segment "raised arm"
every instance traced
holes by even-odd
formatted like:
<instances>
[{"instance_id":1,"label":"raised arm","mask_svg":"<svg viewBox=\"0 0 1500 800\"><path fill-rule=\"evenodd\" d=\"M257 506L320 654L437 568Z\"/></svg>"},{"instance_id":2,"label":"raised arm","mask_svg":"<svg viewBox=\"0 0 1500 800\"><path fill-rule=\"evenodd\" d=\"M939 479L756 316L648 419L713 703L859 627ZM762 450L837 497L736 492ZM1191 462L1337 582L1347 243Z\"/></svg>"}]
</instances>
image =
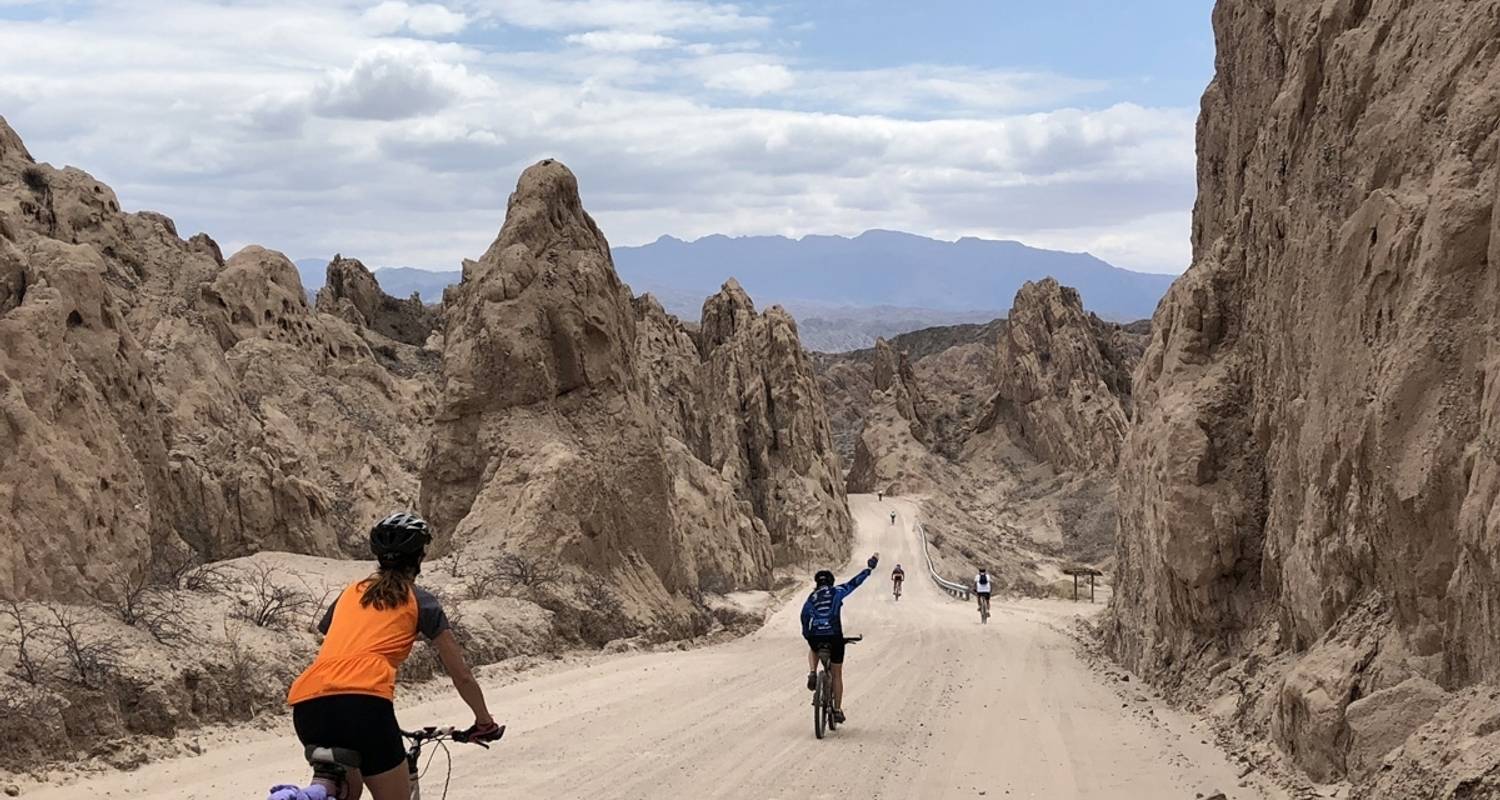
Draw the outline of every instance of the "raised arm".
<instances>
[{"instance_id":1,"label":"raised arm","mask_svg":"<svg viewBox=\"0 0 1500 800\"><path fill-rule=\"evenodd\" d=\"M867 568L863 570L854 576L847 582L838 587L840 596L846 596L851 593L863 583L869 576L878 563L878 554L870 557L867 561Z\"/></svg>"}]
</instances>

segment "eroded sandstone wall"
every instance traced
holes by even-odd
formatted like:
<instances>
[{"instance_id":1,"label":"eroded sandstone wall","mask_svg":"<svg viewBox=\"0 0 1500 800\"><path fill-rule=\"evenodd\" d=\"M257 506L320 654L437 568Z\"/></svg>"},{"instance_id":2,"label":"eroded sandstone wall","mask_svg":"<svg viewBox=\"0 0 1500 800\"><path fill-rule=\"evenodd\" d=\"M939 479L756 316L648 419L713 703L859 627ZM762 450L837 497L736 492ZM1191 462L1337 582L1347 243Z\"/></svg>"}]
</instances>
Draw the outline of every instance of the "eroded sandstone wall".
<instances>
[{"instance_id":1,"label":"eroded sandstone wall","mask_svg":"<svg viewBox=\"0 0 1500 800\"><path fill-rule=\"evenodd\" d=\"M560 163L545 160L522 173L498 238L481 259L465 263L463 282L448 292L440 398L422 480L422 505L445 538L557 558L574 568L611 577L638 622L672 633L688 633L695 612L689 599L702 589L767 588L775 565L847 554L852 528L837 475L825 414L791 318L777 308L759 315L736 284L706 302L702 330L692 335L648 296L634 301L614 270L605 239L581 205L576 178Z\"/></svg>"},{"instance_id":2,"label":"eroded sandstone wall","mask_svg":"<svg viewBox=\"0 0 1500 800\"><path fill-rule=\"evenodd\" d=\"M202 233L183 241L169 218L152 212L124 213L111 189L76 168L59 169L34 161L15 133L0 119L0 463L0 506L7 510L6 528L27 534L0 537L0 597L72 597L117 573L136 571L163 553L216 559L272 548L334 555L380 507L416 500L414 470L425 398L423 383L394 374L375 358L360 329L309 308L294 267L281 254L250 247L225 261L216 244ZM397 347L389 360L407 358Z\"/></svg>"},{"instance_id":3,"label":"eroded sandstone wall","mask_svg":"<svg viewBox=\"0 0 1500 800\"><path fill-rule=\"evenodd\" d=\"M1500 170L1500 4L1493 0L1225 2L1214 11L1218 73L1203 98L1198 134L1199 197L1193 223L1194 263L1160 306L1134 388L1137 415L1120 459L1119 579L1108 638L1119 658L1166 683L1229 692L1234 683L1264 685L1270 699L1247 711L1245 723L1267 731L1313 777L1368 777L1371 756L1357 749L1370 708L1355 716L1355 702L1419 680L1451 689L1500 677L1500 503L1500 338L1500 212ZM1378 796L1457 797L1439 782ZM1403 736L1426 720L1407 716L1396 722Z\"/></svg>"},{"instance_id":4,"label":"eroded sandstone wall","mask_svg":"<svg viewBox=\"0 0 1500 800\"><path fill-rule=\"evenodd\" d=\"M1119 329L1086 312L1077 291L1050 278L1024 284L1017 294L998 345L995 372L995 422L1003 424L1039 458L1062 470L1093 471L1113 469L1125 431L1130 389L1129 367L1135 362L1117 341Z\"/></svg>"}]
</instances>

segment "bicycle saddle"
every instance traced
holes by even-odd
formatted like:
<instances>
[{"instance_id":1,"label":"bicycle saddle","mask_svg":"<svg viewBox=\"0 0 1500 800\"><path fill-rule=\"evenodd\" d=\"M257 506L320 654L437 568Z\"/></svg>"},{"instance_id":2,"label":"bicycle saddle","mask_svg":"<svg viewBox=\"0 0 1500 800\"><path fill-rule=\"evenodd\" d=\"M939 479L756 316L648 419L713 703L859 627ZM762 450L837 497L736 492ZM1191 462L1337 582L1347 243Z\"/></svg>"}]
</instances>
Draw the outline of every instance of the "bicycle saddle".
<instances>
[{"instance_id":1,"label":"bicycle saddle","mask_svg":"<svg viewBox=\"0 0 1500 800\"><path fill-rule=\"evenodd\" d=\"M314 778L324 778L342 781L347 769L360 769L361 759L357 750L313 745L305 748L305 758L313 768Z\"/></svg>"}]
</instances>

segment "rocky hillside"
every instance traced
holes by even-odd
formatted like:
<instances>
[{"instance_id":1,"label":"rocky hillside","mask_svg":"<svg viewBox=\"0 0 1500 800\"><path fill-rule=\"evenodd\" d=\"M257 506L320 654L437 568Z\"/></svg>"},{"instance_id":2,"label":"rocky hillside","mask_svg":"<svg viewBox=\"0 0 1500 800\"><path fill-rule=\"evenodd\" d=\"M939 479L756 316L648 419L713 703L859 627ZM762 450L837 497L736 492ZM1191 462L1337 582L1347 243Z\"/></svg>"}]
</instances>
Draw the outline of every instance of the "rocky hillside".
<instances>
[{"instance_id":1,"label":"rocky hillside","mask_svg":"<svg viewBox=\"0 0 1500 800\"><path fill-rule=\"evenodd\" d=\"M416 500L416 471L432 397L417 348L309 307L294 267L279 254L252 246L225 261L207 235L179 238L171 220L155 213L123 213L112 191L80 170L35 163L13 131L0 120L0 395L7 424L0 427L0 496L15 529L34 532L0 541L0 597L70 597L169 552L191 551L208 560L270 549L338 555L378 510Z\"/></svg>"},{"instance_id":2,"label":"rocky hillside","mask_svg":"<svg viewBox=\"0 0 1500 800\"><path fill-rule=\"evenodd\" d=\"M1193 223L1195 262L1160 306L1134 388L1136 416L1120 458L1119 583L1107 639L1121 660L1251 733L1271 737L1294 763L1316 779L1350 778L1364 798L1471 798L1500 796L1500 742L1492 700L1500 671L1500 555L1500 377L1500 1L1440 0L1420 3L1299 1L1266 5L1220 2L1214 15L1218 73L1204 96L1198 131L1199 195Z\"/></svg>"},{"instance_id":3,"label":"rocky hillside","mask_svg":"<svg viewBox=\"0 0 1500 800\"><path fill-rule=\"evenodd\" d=\"M792 318L776 307L760 314L733 283L705 303L702 324L689 328L629 291L615 273L604 237L583 209L574 176L557 162L544 161L522 174L498 238L437 308L386 296L359 260L336 257L311 304L294 265L279 253L252 245L226 259L206 234L182 240L170 219L151 212L124 213L112 191L79 170L38 164L0 119L0 465L0 500L17 535L0 537L0 760L11 766L73 756L127 732L168 736L203 721L243 718L281 703L292 664L306 662L313 643L303 631L327 594L368 569L368 524L393 508L417 507L437 525L438 543L423 580L446 596L451 617L481 664L640 636L655 641L702 634L755 616L720 593L770 589L776 568L846 558L852 530L824 406ZM110 750L109 763L129 767L146 752L134 745ZM418 657L408 678L431 676L433 663Z\"/></svg>"},{"instance_id":4,"label":"rocky hillside","mask_svg":"<svg viewBox=\"0 0 1500 800\"><path fill-rule=\"evenodd\" d=\"M1000 340L996 372L995 422L1005 425L1032 453L1061 469L1085 471L1113 470L1124 433L1131 394L1131 371L1140 350L1132 345L1134 336L1085 312L1078 292L1049 279L1022 286Z\"/></svg>"},{"instance_id":5,"label":"rocky hillside","mask_svg":"<svg viewBox=\"0 0 1500 800\"><path fill-rule=\"evenodd\" d=\"M651 626L685 636L698 612L687 600L707 582L721 590L768 587L774 566L845 555L852 528L839 483L826 418L791 319L777 309L757 316L748 297L733 284L707 302L696 340L646 298L636 305L612 268L607 242L582 207L575 178L562 164L547 160L525 171L510 201L505 226L483 258L464 264L464 280L445 297L446 341L431 445L422 474L422 505L439 529L466 547L493 548L552 559L612 579L636 611L652 615Z\"/></svg>"},{"instance_id":6,"label":"rocky hillside","mask_svg":"<svg viewBox=\"0 0 1500 800\"><path fill-rule=\"evenodd\" d=\"M819 380L828 399L835 441L847 454L849 491L927 494L929 518L940 521L967 566L987 562L994 566L1046 556L1099 562L1112 551L1114 526L1113 471L1130 403L1130 369L1142 347L1140 330L1107 323L1084 311L1079 295L1053 280L1024 284L1006 321L925 330L879 342L872 350L816 355ZM1011 578L1036 588L1047 576L1019 569Z\"/></svg>"}]
</instances>

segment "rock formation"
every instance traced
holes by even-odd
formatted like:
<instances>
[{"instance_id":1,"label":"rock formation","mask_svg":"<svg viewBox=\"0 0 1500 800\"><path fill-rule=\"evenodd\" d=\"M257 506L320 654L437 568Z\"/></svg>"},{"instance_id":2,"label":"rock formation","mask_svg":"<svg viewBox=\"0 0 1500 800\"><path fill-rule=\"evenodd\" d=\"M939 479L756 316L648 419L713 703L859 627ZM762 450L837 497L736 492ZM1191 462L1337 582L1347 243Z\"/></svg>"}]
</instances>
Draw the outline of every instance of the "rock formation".
<instances>
[{"instance_id":1,"label":"rock formation","mask_svg":"<svg viewBox=\"0 0 1500 800\"><path fill-rule=\"evenodd\" d=\"M1193 223L1194 263L1160 305L1135 387L1136 417L1120 459L1119 581L1107 639L1121 660L1186 696L1224 697L1246 730L1266 730L1312 777L1366 780L1376 760L1392 765L1365 797L1436 798L1494 796L1500 779L1494 724L1460 712L1436 714L1440 737L1408 740L1381 729L1389 697L1405 708L1434 708L1433 685L1450 691L1500 678L1500 606L1494 602L1500 565L1500 377L1500 201L1500 1L1445 0L1416 4L1298 1L1260 7L1222 1L1216 10L1217 74L1204 96L1198 131L1199 196ZM1426 724L1420 715L1404 714L1402 734Z\"/></svg>"},{"instance_id":2,"label":"rock formation","mask_svg":"<svg viewBox=\"0 0 1500 800\"><path fill-rule=\"evenodd\" d=\"M979 564L991 566L1014 591L1044 594L1052 589L1045 564L1057 559L1101 563L1112 553L1115 522L1112 466L1129 404L1129 376L1150 323L1122 326L1102 322L1082 309L1077 293L1050 281L1027 285L1016 299L1015 326L1007 321L929 329L899 336L872 349L841 354L814 354L820 385L827 396L835 439L845 457L847 491L922 495L928 526L939 534L938 560L966 571Z\"/></svg>"},{"instance_id":3,"label":"rock formation","mask_svg":"<svg viewBox=\"0 0 1500 800\"><path fill-rule=\"evenodd\" d=\"M920 441L927 442L929 437L927 417L930 413L909 361L905 353L896 351L885 339L881 338L876 341L873 374L875 389L888 394L901 417L909 422L913 436Z\"/></svg>"},{"instance_id":4,"label":"rock formation","mask_svg":"<svg viewBox=\"0 0 1500 800\"><path fill-rule=\"evenodd\" d=\"M704 362L699 378L706 433L696 449L704 461L741 489L769 530L779 565L811 560L836 563L847 555L852 533L824 403L792 317L778 306L758 315L749 297L732 278L719 293L705 300L698 342Z\"/></svg>"},{"instance_id":5,"label":"rock formation","mask_svg":"<svg viewBox=\"0 0 1500 800\"><path fill-rule=\"evenodd\" d=\"M614 272L605 240L582 208L572 174L546 161L523 174L499 238L437 309L387 296L359 261L336 256L313 308L293 264L277 252L249 246L227 258L204 233L183 241L167 216L123 212L111 191L79 170L37 164L0 119L0 501L17 536L0 537L0 602L0 657L21 660L20 626L55 626L30 644L47 669L27 676L0 669L0 755L16 764L71 757L127 732L173 735L181 726L244 716L283 702L289 663L305 663L311 638L296 635L324 591L334 591L367 569L369 522L397 507L417 507L435 522L440 541L423 577L447 598L469 653L483 662L643 633L661 637L696 635L746 619L738 603L705 595L771 587L778 566L842 562L852 534L823 402L793 320L778 307L760 314L733 282L706 302L701 333L666 315L650 296L634 300ZM98 675L69 677L57 633L66 617L102 648ZM128 608L124 593L136 589L173 625L209 633L189 646ZM245 615L283 589L291 599L275 623ZM141 754L110 747L112 762L132 767ZM532 584L502 570L519 563L542 579ZM407 665L419 678L436 668L420 654ZM211 560L208 573L174 570Z\"/></svg>"},{"instance_id":6,"label":"rock formation","mask_svg":"<svg viewBox=\"0 0 1500 800\"><path fill-rule=\"evenodd\" d=\"M876 340L871 368L870 407L866 412L847 480L848 491L870 493L888 488L893 479L892 468L900 469L899 465L892 463L883 468L879 463L883 454L901 453L900 459L910 459L908 451L919 452L929 445L930 434L927 418L931 413L906 354L895 349L882 337ZM912 440L909 447L882 446L881 440L893 437ZM905 491L914 491L919 487L909 480L901 482ZM899 427L895 433L886 430Z\"/></svg>"},{"instance_id":7,"label":"rock formation","mask_svg":"<svg viewBox=\"0 0 1500 800\"><path fill-rule=\"evenodd\" d=\"M996 375L995 417L1040 458L1064 470L1094 471L1113 469L1125 431L1132 362L1114 341L1119 326L1110 326L1084 311L1078 291L1050 279L1026 283L1018 292L999 344Z\"/></svg>"},{"instance_id":8,"label":"rock formation","mask_svg":"<svg viewBox=\"0 0 1500 800\"><path fill-rule=\"evenodd\" d=\"M202 558L222 558L268 548L333 554L376 510L415 496L414 467L424 395L422 383L399 378L380 365L354 327L308 308L294 267L280 254L250 247L225 262L215 242L201 234L182 241L170 219L152 212L122 213L113 192L80 170L35 163L15 133L0 120L0 402L5 422L0 431L0 502L11 511L13 526L33 533L0 541L0 597L73 596L118 572L135 570L161 553L192 549Z\"/></svg>"},{"instance_id":9,"label":"rock formation","mask_svg":"<svg viewBox=\"0 0 1500 800\"><path fill-rule=\"evenodd\" d=\"M791 319L775 309L759 316L736 285L708 301L696 339L669 319L649 297L635 304L614 271L606 242L580 202L575 177L560 163L544 160L522 174L498 238L480 260L465 262L463 282L446 296L446 340L433 438L423 473L421 502L439 529L459 539L555 557L582 570L612 574L636 610L667 631L683 631L692 612L686 597L700 588L705 572L716 587L767 586L774 563L845 553L851 528L838 485L827 425Z\"/></svg>"},{"instance_id":10,"label":"rock formation","mask_svg":"<svg viewBox=\"0 0 1500 800\"><path fill-rule=\"evenodd\" d=\"M396 341L419 347L424 345L439 323L439 312L425 306L417 295L403 301L390 297L382 291L372 273L357 260L336 255L328 264L324 287L318 291L316 304L319 311L340 317L360 329L368 329Z\"/></svg>"}]
</instances>

